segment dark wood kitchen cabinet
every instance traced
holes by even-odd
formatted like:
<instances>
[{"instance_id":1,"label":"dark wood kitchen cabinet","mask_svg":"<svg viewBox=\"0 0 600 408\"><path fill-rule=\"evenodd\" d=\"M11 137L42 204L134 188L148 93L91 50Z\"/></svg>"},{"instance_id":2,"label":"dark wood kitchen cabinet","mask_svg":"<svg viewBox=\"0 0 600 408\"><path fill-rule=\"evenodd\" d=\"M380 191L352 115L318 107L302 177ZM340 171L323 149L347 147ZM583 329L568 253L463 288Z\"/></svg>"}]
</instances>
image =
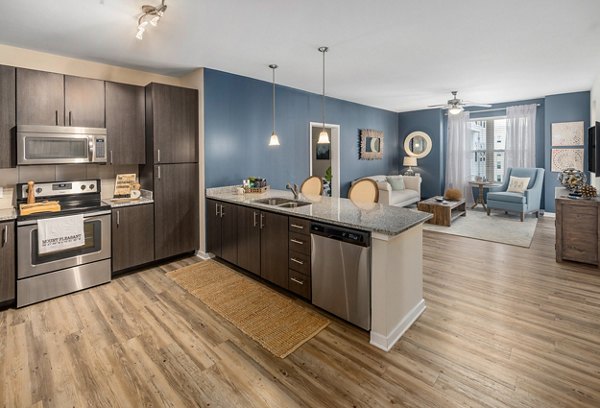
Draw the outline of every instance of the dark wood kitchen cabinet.
<instances>
[{"instance_id":1,"label":"dark wood kitchen cabinet","mask_svg":"<svg viewBox=\"0 0 600 408\"><path fill-rule=\"evenodd\" d=\"M106 117L108 164L145 164L145 92L143 87L110 82L106 82L105 88Z\"/></svg>"},{"instance_id":2,"label":"dark wood kitchen cabinet","mask_svg":"<svg viewBox=\"0 0 600 408\"><path fill-rule=\"evenodd\" d=\"M65 117L64 122L66 126L71 126L105 128L105 85L104 81L71 76L64 76L64 95Z\"/></svg>"},{"instance_id":3,"label":"dark wood kitchen cabinet","mask_svg":"<svg viewBox=\"0 0 600 408\"><path fill-rule=\"evenodd\" d=\"M260 258L261 266L261 277L277 285L286 289L288 288L288 216L269 212L261 211L259 223L261 235L261 254Z\"/></svg>"},{"instance_id":4,"label":"dark wood kitchen cabinet","mask_svg":"<svg viewBox=\"0 0 600 408\"><path fill-rule=\"evenodd\" d=\"M15 259L16 255L15 248L15 225L13 221L0 223L0 305L6 305L11 303L15 300L16 282L16 278Z\"/></svg>"},{"instance_id":5,"label":"dark wood kitchen cabinet","mask_svg":"<svg viewBox=\"0 0 600 408\"><path fill-rule=\"evenodd\" d=\"M152 169L152 183L147 182L147 174L142 173L142 184L154 192L155 249L155 259L161 259L197 250L198 246L198 167L197 163L180 163L176 164L145 166L144 170Z\"/></svg>"},{"instance_id":6,"label":"dark wood kitchen cabinet","mask_svg":"<svg viewBox=\"0 0 600 408\"><path fill-rule=\"evenodd\" d=\"M219 257L234 264L238 263L238 251L237 238L238 228L237 214L238 206L228 203L212 200L207 200L207 250Z\"/></svg>"},{"instance_id":7,"label":"dark wood kitchen cabinet","mask_svg":"<svg viewBox=\"0 0 600 408\"><path fill-rule=\"evenodd\" d=\"M148 139L147 153L153 163L175 163L198 162L198 90L153 83L146 85L146 121L147 133L151 133L152 137Z\"/></svg>"},{"instance_id":8,"label":"dark wood kitchen cabinet","mask_svg":"<svg viewBox=\"0 0 600 408\"><path fill-rule=\"evenodd\" d=\"M15 167L16 163L15 157L16 153L15 137L14 128L16 123L15 86L15 67L0 66L0 168L4 168Z\"/></svg>"},{"instance_id":9,"label":"dark wood kitchen cabinet","mask_svg":"<svg viewBox=\"0 0 600 408\"><path fill-rule=\"evenodd\" d=\"M112 271L115 272L145 264L154 260L154 211L153 204L144 204L131 206L114 208L112 211Z\"/></svg>"},{"instance_id":10,"label":"dark wood kitchen cabinet","mask_svg":"<svg viewBox=\"0 0 600 408\"><path fill-rule=\"evenodd\" d=\"M261 234L259 220L261 211L259 210L243 206L238 206L238 224L237 233L238 261L237 265L242 268L259 276L261 273L261 264L260 260L261 246L261 242L260 238Z\"/></svg>"},{"instance_id":11,"label":"dark wood kitchen cabinet","mask_svg":"<svg viewBox=\"0 0 600 408\"><path fill-rule=\"evenodd\" d=\"M27 69L21 68L16 68L16 120L18 125L64 125L64 76L59 74Z\"/></svg>"}]
</instances>

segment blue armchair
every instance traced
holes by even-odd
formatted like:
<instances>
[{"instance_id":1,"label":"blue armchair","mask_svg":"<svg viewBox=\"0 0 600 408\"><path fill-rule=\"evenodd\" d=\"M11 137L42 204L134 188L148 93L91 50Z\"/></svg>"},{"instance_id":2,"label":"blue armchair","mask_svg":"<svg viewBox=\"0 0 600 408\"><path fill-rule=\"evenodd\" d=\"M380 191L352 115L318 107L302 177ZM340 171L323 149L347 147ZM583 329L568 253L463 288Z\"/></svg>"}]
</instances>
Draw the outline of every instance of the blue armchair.
<instances>
[{"instance_id":1,"label":"blue armchair","mask_svg":"<svg viewBox=\"0 0 600 408\"><path fill-rule=\"evenodd\" d=\"M538 168L509 168L502 186L490 189L487 195L487 214L490 215L491 209L495 209L502 210L506 212L516 212L520 213L521 222L524 221L525 214L535 212L537 217L539 217L540 206L544 179L544 169ZM511 176L518 177L530 177L526 192L522 193L507 192L507 191Z\"/></svg>"}]
</instances>

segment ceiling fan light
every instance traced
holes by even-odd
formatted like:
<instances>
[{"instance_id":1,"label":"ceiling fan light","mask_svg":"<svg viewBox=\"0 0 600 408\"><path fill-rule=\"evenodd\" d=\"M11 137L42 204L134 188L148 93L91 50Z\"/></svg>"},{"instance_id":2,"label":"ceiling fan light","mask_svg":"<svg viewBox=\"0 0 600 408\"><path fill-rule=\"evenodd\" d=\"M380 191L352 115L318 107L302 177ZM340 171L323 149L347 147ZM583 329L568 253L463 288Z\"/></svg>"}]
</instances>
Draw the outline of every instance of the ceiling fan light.
<instances>
[{"instance_id":1,"label":"ceiling fan light","mask_svg":"<svg viewBox=\"0 0 600 408\"><path fill-rule=\"evenodd\" d=\"M141 40L143 39L143 35L145 30L143 30L145 29L140 27L140 29L139 27L136 35L136 39Z\"/></svg>"},{"instance_id":2,"label":"ceiling fan light","mask_svg":"<svg viewBox=\"0 0 600 408\"><path fill-rule=\"evenodd\" d=\"M329 144L330 142L329 134L324 129L320 132L319 137L317 143L320 144Z\"/></svg>"},{"instance_id":3,"label":"ceiling fan light","mask_svg":"<svg viewBox=\"0 0 600 408\"><path fill-rule=\"evenodd\" d=\"M448 114L455 115L460 114L464 109L462 106L454 106L450 108L448 112L450 113Z\"/></svg>"},{"instance_id":4,"label":"ceiling fan light","mask_svg":"<svg viewBox=\"0 0 600 408\"><path fill-rule=\"evenodd\" d=\"M150 21L150 24L155 27L157 26L159 21L162 16L162 12L160 12L154 15L153 16Z\"/></svg>"}]
</instances>

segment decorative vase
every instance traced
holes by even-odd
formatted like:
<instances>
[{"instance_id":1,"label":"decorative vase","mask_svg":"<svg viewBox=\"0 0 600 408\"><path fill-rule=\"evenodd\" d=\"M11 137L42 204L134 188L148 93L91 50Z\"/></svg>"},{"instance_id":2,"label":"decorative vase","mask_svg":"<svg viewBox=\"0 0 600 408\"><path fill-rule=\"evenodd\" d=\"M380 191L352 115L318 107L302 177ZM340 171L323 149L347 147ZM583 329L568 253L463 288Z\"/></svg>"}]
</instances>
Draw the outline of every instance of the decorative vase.
<instances>
[{"instance_id":1,"label":"decorative vase","mask_svg":"<svg viewBox=\"0 0 600 408\"><path fill-rule=\"evenodd\" d=\"M566 188L572 192L578 192L581 187L586 183L587 179L585 173L581 171L574 168L567 168L561 172L558 176L558 180L562 186Z\"/></svg>"}]
</instances>

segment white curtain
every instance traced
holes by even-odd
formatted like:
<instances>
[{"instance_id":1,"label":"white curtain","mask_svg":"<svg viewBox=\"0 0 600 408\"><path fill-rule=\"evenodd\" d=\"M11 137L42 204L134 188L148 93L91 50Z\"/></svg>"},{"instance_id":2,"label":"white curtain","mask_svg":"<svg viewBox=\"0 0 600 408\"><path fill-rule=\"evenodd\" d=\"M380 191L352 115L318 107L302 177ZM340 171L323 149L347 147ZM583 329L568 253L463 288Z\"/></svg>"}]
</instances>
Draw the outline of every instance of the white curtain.
<instances>
[{"instance_id":1,"label":"white curtain","mask_svg":"<svg viewBox=\"0 0 600 408\"><path fill-rule=\"evenodd\" d=\"M469 112L464 111L456 115L448 115L448 133L445 180L446 189L451 188L459 189L463 194L467 202L473 202L471 190L469 183L471 176L470 161L470 157L472 146L471 132L469 130Z\"/></svg>"},{"instance_id":2,"label":"white curtain","mask_svg":"<svg viewBox=\"0 0 600 408\"><path fill-rule=\"evenodd\" d=\"M507 122L505 156L505 169L516 167L532 168L536 168L535 153L535 138L536 116L537 107L534 103L530 105L525 105L509 107L506 111L507 115Z\"/></svg>"}]
</instances>

